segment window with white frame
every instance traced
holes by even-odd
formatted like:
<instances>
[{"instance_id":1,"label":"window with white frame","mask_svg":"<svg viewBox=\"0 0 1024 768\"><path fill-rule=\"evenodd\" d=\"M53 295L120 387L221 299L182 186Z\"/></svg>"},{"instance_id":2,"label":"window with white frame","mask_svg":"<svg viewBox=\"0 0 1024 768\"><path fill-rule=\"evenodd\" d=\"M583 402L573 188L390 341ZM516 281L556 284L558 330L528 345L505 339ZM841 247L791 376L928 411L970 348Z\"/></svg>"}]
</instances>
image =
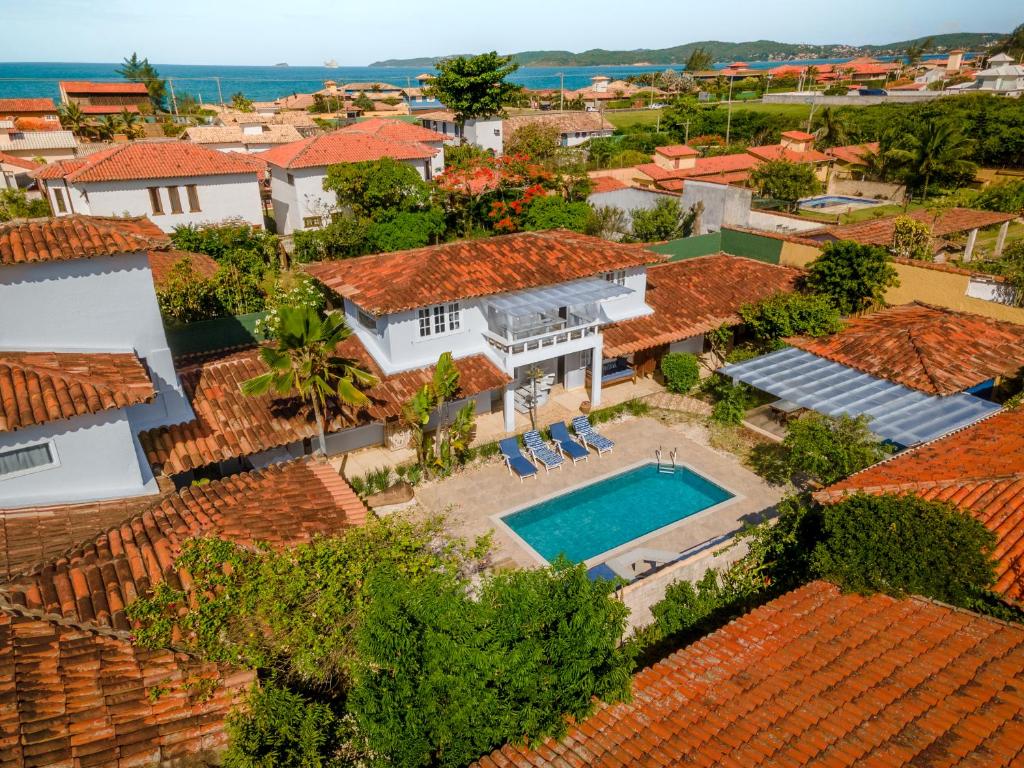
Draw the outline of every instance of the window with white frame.
<instances>
[{"instance_id":1,"label":"window with white frame","mask_svg":"<svg viewBox=\"0 0 1024 768\"><path fill-rule=\"evenodd\" d=\"M461 325L461 319L460 306L458 302L453 302L418 309L418 320L419 334L421 338L448 334L459 331Z\"/></svg>"},{"instance_id":2,"label":"window with white frame","mask_svg":"<svg viewBox=\"0 0 1024 768\"><path fill-rule=\"evenodd\" d=\"M360 324L365 328L375 333L377 332L377 326L376 319L368 313L357 307L357 318Z\"/></svg>"},{"instance_id":3,"label":"window with white frame","mask_svg":"<svg viewBox=\"0 0 1024 768\"><path fill-rule=\"evenodd\" d=\"M0 450L0 479L3 479L49 468L58 464L52 443L46 442L38 444L9 450Z\"/></svg>"},{"instance_id":4,"label":"window with white frame","mask_svg":"<svg viewBox=\"0 0 1024 768\"><path fill-rule=\"evenodd\" d=\"M625 285L626 273L624 269L607 272L604 276L607 281L621 286Z\"/></svg>"}]
</instances>

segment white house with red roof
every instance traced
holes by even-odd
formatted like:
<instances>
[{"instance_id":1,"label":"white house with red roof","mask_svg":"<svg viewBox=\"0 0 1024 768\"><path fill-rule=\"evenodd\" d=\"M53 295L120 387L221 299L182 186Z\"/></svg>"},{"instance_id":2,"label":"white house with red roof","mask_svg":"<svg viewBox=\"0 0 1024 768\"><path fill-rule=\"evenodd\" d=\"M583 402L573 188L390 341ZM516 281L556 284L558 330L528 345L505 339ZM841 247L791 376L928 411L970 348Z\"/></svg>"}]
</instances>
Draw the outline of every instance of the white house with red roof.
<instances>
[{"instance_id":1,"label":"white house with red roof","mask_svg":"<svg viewBox=\"0 0 1024 768\"><path fill-rule=\"evenodd\" d=\"M33 183L32 173L41 168L39 164L31 160L7 154L0 150L0 190L25 188Z\"/></svg>"},{"instance_id":2,"label":"white house with red roof","mask_svg":"<svg viewBox=\"0 0 1024 768\"><path fill-rule=\"evenodd\" d=\"M36 174L56 216L80 214L99 216L147 216L166 233L178 226L237 220L259 227L263 226L263 208L259 186L265 173L265 164L251 156L221 152L188 142L128 142L87 156L49 164Z\"/></svg>"},{"instance_id":3,"label":"white house with red roof","mask_svg":"<svg viewBox=\"0 0 1024 768\"><path fill-rule=\"evenodd\" d=\"M271 193L278 233L286 235L296 231L318 228L327 224L338 210L336 195L323 189L324 182L330 165L380 160L385 157L394 159L416 170L424 180L430 180L444 169L444 136L419 126L394 120L373 119L333 132L278 146L251 156L266 162L270 169Z\"/></svg>"},{"instance_id":4,"label":"white house with red roof","mask_svg":"<svg viewBox=\"0 0 1024 768\"><path fill-rule=\"evenodd\" d=\"M178 381L158 307L148 256L150 250L170 248L169 238L148 220L70 216L0 225L0 509L45 504L89 501L157 493L157 485L136 434L144 429L191 420L195 417Z\"/></svg>"}]
</instances>

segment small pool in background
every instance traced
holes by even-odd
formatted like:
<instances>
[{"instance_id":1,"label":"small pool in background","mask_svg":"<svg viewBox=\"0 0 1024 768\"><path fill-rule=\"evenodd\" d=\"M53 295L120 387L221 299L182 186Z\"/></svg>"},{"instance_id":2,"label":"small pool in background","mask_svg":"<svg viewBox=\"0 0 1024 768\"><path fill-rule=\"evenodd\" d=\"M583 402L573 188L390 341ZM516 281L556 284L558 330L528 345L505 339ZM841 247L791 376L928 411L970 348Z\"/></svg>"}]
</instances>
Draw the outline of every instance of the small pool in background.
<instances>
[{"instance_id":1,"label":"small pool in background","mask_svg":"<svg viewBox=\"0 0 1024 768\"><path fill-rule=\"evenodd\" d=\"M804 199L800 201L800 208L816 210L826 208L841 207L870 207L879 205L885 202L863 197L831 196L826 195Z\"/></svg>"},{"instance_id":2,"label":"small pool in background","mask_svg":"<svg viewBox=\"0 0 1024 768\"><path fill-rule=\"evenodd\" d=\"M653 462L635 468L502 517L504 523L550 563L561 553L574 562L581 562L732 498L733 494L689 469L677 468L674 474L660 473Z\"/></svg>"}]
</instances>

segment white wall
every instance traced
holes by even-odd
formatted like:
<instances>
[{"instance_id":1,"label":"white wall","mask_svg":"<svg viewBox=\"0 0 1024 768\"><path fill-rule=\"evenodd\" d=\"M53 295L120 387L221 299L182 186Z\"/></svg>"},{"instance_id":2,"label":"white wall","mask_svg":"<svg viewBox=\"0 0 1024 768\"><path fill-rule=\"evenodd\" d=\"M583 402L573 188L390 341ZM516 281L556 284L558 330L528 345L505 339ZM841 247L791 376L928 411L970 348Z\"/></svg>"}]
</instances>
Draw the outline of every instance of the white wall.
<instances>
[{"instance_id":1,"label":"white wall","mask_svg":"<svg viewBox=\"0 0 1024 768\"><path fill-rule=\"evenodd\" d=\"M131 409L132 420L142 425L174 424L194 419L192 410L182 394L174 369L159 311L146 254L135 253L102 258L3 266L0 270L0 349L63 351L134 351L146 364L159 395L154 403Z\"/></svg>"},{"instance_id":2,"label":"white wall","mask_svg":"<svg viewBox=\"0 0 1024 768\"><path fill-rule=\"evenodd\" d=\"M492 119L468 120L465 125L465 140L483 149L492 151L497 155L503 154L503 123L502 119Z\"/></svg>"},{"instance_id":3,"label":"white wall","mask_svg":"<svg viewBox=\"0 0 1024 768\"><path fill-rule=\"evenodd\" d=\"M226 175L74 184L67 185L76 190L67 213L85 213L98 216L146 215L164 231L169 232L179 225L213 223L231 219L240 219L254 225L263 226L263 211L257 177L255 173ZM172 214L167 190L168 186L177 186L183 213ZM201 212L190 212L186 185L197 185ZM153 213L149 192L150 187L158 187L164 214ZM63 181L46 181L55 213L57 209L51 189L64 187Z\"/></svg>"},{"instance_id":4,"label":"white wall","mask_svg":"<svg viewBox=\"0 0 1024 768\"><path fill-rule=\"evenodd\" d=\"M14 432L0 434L0 451L35 444L50 438L59 465L25 474L0 479L0 508L85 501L133 496L158 492L148 465L139 461L133 428L124 410L120 409L45 424Z\"/></svg>"}]
</instances>

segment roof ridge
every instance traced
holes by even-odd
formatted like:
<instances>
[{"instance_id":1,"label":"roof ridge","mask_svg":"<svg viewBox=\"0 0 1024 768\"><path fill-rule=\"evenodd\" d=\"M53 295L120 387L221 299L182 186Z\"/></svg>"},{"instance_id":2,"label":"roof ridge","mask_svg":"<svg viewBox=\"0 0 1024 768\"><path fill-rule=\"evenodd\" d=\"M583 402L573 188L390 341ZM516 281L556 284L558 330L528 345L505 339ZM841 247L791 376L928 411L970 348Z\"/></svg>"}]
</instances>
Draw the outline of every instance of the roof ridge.
<instances>
[{"instance_id":1,"label":"roof ridge","mask_svg":"<svg viewBox=\"0 0 1024 768\"><path fill-rule=\"evenodd\" d=\"M1024 470L1004 475L996 475L977 477L970 476L951 478L943 480L908 481L885 483L869 486L861 486L854 488L842 488L832 491L827 487L815 493L815 497L819 495L833 497L840 495L844 497L863 492L869 488L887 493L891 491L906 491L918 489L942 489L969 484L1015 482L1024 479Z\"/></svg>"},{"instance_id":2,"label":"roof ridge","mask_svg":"<svg viewBox=\"0 0 1024 768\"><path fill-rule=\"evenodd\" d=\"M97 354L112 355L129 355L142 366L141 360L135 352L115 352L105 351L93 353L87 352L78 352L66 353L38 350L0 350L0 364L27 372L33 372L41 374L70 383L88 384L94 387L124 383L123 377L117 381L87 373L80 373L65 371L45 363L38 365L31 365L4 357L10 354L32 354L55 355L67 354L82 355Z\"/></svg>"}]
</instances>

